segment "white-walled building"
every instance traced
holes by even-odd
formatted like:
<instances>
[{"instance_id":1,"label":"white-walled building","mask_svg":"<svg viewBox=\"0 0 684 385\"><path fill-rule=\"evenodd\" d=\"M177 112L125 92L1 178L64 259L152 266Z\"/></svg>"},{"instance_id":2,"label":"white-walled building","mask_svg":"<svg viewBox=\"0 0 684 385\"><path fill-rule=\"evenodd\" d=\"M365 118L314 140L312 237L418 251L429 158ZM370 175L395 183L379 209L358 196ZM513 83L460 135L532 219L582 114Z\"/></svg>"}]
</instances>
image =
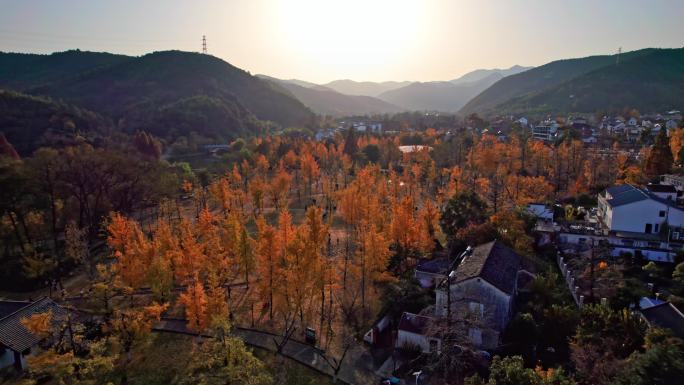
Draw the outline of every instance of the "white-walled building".
<instances>
[{"instance_id":1,"label":"white-walled building","mask_svg":"<svg viewBox=\"0 0 684 385\"><path fill-rule=\"evenodd\" d=\"M441 349L441 339L428 335L428 329L432 319L430 317L404 312L399 323L396 343L395 348L402 348L412 346L419 346L422 353L439 352Z\"/></svg>"},{"instance_id":2,"label":"white-walled building","mask_svg":"<svg viewBox=\"0 0 684 385\"><path fill-rule=\"evenodd\" d=\"M665 223L670 227L684 227L684 211L676 206L676 191L664 192L650 191L627 184L609 188L598 197L598 217L604 226L606 230L616 232L628 232L650 234L658 234Z\"/></svg>"},{"instance_id":3,"label":"white-walled building","mask_svg":"<svg viewBox=\"0 0 684 385\"><path fill-rule=\"evenodd\" d=\"M646 188L640 188L627 184L609 188L598 196L598 206L596 218L591 221L568 223L562 223L558 232L558 242L562 245L574 245L578 247L585 247L602 242L610 246L612 256L618 256L623 253L629 253L649 260L663 262L672 262L674 254L679 250L684 250L684 210L676 205L677 193L673 186L659 185L650 185Z\"/></svg>"},{"instance_id":4,"label":"white-walled building","mask_svg":"<svg viewBox=\"0 0 684 385\"><path fill-rule=\"evenodd\" d=\"M547 120L538 125L534 126L532 130L532 135L533 139L547 141L552 141L555 137L557 133L558 129L558 125L555 121Z\"/></svg>"}]
</instances>

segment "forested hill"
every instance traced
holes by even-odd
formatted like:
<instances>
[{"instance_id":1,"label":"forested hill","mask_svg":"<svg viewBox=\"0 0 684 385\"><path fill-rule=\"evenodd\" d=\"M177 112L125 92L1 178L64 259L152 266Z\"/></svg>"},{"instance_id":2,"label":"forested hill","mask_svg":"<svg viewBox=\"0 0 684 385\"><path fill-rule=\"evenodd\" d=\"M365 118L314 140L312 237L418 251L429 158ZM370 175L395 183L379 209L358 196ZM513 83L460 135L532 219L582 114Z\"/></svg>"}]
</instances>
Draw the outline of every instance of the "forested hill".
<instances>
[{"instance_id":1,"label":"forested hill","mask_svg":"<svg viewBox=\"0 0 684 385\"><path fill-rule=\"evenodd\" d=\"M25 91L29 89L68 79L72 79L82 74L135 59L128 56L106 53L71 50L63 52L59 52L48 55L13 53L0 52L0 87L14 89L20 91Z\"/></svg>"},{"instance_id":2,"label":"forested hill","mask_svg":"<svg viewBox=\"0 0 684 385\"><path fill-rule=\"evenodd\" d=\"M544 113L559 112L574 112L619 111L625 108L634 108L645 112L664 111L683 108L684 104L684 49L651 50L648 54L636 57L592 71L551 88L513 99L501 105L499 110L512 112L537 111Z\"/></svg>"},{"instance_id":3,"label":"forested hill","mask_svg":"<svg viewBox=\"0 0 684 385\"><path fill-rule=\"evenodd\" d=\"M0 56L0 86L17 89L33 95L44 95L97 112L111 118L123 129L130 131L145 129L163 137L185 135L192 131L208 137L227 138L256 132L267 125L266 120L282 126L302 126L311 123L314 114L300 102L279 86L260 79L213 56L179 51L156 52L139 57L131 57L75 51L49 55L26 55L4 54ZM70 66L65 62L73 62L73 71L59 70Z\"/></svg>"},{"instance_id":4,"label":"forested hill","mask_svg":"<svg viewBox=\"0 0 684 385\"><path fill-rule=\"evenodd\" d=\"M638 90L650 80L642 77L641 71L646 70L653 65L665 70L669 74L667 80L655 78L652 79L664 83L654 88L655 94L645 94L637 98L627 97L620 103L630 103L629 107L650 106L649 98L665 99L668 92L674 91L675 84L668 85L667 81L677 78L676 73L678 69L683 77L677 57L681 56L681 49L645 49L621 54L619 65L615 55L594 56L574 59L558 60L500 80L467 103L460 112L466 114L472 113L505 112L522 114L541 110L559 112L569 109L573 112L580 112L574 108L581 108L585 112L592 112L610 107L609 100L590 97L593 93L605 95L615 89L626 95L632 93L629 89ZM540 95L547 92L558 93L555 99L550 101L542 100ZM583 86L586 97L578 104L576 92ZM658 61L668 57L673 60L667 60L664 67ZM627 64L638 58L639 65ZM565 100L561 101L558 95L562 95ZM572 93L563 92L572 89ZM595 71L597 75L589 75Z\"/></svg>"},{"instance_id":5,"label":"forested hill","mask_svg":"<svg viewBox=\"0 0 684 385\"><path fill-rule=\"evenodd\" d=\"M7 140L22 157L29 155L40 146L59 147L72 144L80 138L84 140L92 140L105 134L112 126L110 121L95 113L70 105L46 98L26 95L17 92L0 89L0 133L4 134Z\"/></svg>"}]
</instances>

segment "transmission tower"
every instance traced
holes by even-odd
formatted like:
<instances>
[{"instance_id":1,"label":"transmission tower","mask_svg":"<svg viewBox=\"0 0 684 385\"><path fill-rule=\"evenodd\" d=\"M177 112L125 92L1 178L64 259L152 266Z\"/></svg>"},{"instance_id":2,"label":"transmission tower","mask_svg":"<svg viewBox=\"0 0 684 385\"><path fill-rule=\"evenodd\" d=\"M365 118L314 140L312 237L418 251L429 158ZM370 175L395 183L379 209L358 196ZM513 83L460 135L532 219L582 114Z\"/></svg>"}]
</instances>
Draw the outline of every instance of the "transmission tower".
<instances>
[{"instance_id":1,"label":"transmission tower","mask_svg":"<svg viewBox=\"0 0 684 385\"><path fill-rule=\"evenodd\" d=\"M620 60L620 56L622 52L622 48L620 47L619 47L616 58L616 65L619 65Z\"/></svg>"},{"instance_id":2,"label":"transmission tower","mask_svg":"<svg viewBox=\"0 0 684 385\"><path fill-rule=\"evenodd\" d=\"M202 52L203 54L207 54L207 48L206 37L207 36L203 35L202 40Z\"/></svg>"}]
</instances>

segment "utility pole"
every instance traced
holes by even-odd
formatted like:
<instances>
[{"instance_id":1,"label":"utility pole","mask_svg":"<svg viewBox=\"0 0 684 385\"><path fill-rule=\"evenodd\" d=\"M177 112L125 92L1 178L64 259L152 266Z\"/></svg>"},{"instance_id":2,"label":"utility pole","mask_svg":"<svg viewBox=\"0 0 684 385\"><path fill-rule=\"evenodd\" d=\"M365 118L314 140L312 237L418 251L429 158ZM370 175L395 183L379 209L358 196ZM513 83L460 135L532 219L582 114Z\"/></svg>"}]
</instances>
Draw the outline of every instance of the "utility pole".
<instances>
[{"instance_id":1,"label":"utility pole","mask_svg":"<svg viewBox=\"0 0 684 385\"><path fill-rule=\"evenodd\" d=\"M203 54L207 54L207 48L206 37L204 34L202 37L202 52Z\"/></svg>"}]
</instances>

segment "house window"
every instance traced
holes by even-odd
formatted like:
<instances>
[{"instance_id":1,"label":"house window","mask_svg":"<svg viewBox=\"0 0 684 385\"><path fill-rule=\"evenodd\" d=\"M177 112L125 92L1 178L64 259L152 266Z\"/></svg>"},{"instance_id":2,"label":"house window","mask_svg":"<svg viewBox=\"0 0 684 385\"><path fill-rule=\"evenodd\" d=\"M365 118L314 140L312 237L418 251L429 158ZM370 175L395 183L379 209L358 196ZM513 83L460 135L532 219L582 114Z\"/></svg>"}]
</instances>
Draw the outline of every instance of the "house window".
<instances>
[{"instance_id":1,"label":"house window","mask_svg":"<svg viewBox=\"0 0 684 385\"><path fill-rule=\"evenodd\" d=\"M659 216L661 217L665 217L666 212L662 210L660 211L659 212Z\"/></svg>"},{"instance_id":2,"label":"house window","mask_svg":"<svg viewBox=\"0 0 684 385\"><path fill-rule=\"evenodd\" d=\"M654 233L658 233L659 231L659 224L655 224L654 227Z\"/></svg>"},{"instance_id":3,"label":"house window","mask_svg":"<svg viewBox=\"0 0 684 385\"><path fill-rule=\"evenodd\" d=\"M429 342L429 351L432 352L438 352L439 348L439 341L435 339L430 339Z\"/></svg>"},{"instance_id":4,"label":"house window","mask_svg":"<svg viewBox=\"0 0 684 385\"><path fill-rule=\"evenodd\" d=\"M470 312L480 318L484 317L483 316L484 310L484 305L480 303L476 302L469 302L469 308Z\"/></svg>"},{"instance_id":5,"label":"house window","mask_svg":"<svg viewBox=\"0 0 684 385\"><path fill-rule=\"evenodd\" d=\"M648 223L646 224L645 225L645 231L643 232L647 233L651 233L652 231L652 224Z\"/></svg>"}]
</instances>

